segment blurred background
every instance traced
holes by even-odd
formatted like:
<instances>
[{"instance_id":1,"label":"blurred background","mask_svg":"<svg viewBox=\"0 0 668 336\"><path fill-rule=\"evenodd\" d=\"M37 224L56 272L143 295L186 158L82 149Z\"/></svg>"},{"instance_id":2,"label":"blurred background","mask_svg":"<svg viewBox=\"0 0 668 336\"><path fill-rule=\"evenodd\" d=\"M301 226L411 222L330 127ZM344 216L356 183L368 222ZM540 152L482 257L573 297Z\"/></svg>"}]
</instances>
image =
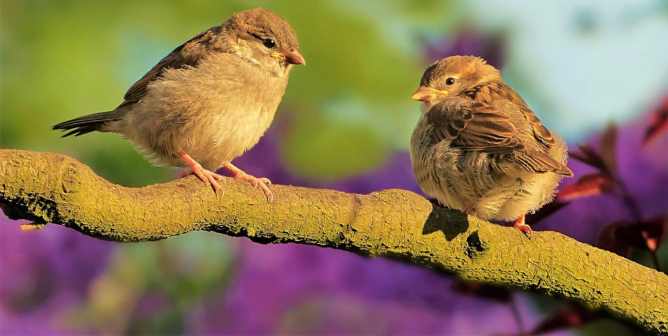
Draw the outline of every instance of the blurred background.
<instances>
[{"instance_id":1,"label":"blurred background","mask_svg":"<svg viewBox=\"0 0 668 336\"><path fill-rule=\"evenodd\" d=\"M618 181L624 181L641 214L634 218L616 193L577 199L534 226L534 230L556 230L583 242L601 246L601 235L615 221L664 223L668 205L668 136L658 131L648 135L648 129L662 129L668 108L668 1L647 0L607 1L439 1L273 0L258 1L0 0L0 147L63 153L74 157L108 180L126 186L142 186L175 179L178 171L150 166L126 141L108 133L61 139L51 126L66 119L117 107L128 87L175 47L209 27L221 24L231 13L262 6L279 14L293 25L308 66L295 68L273 125L255 148L233 163L250 173L270 178L274 183L324 187L363 194L393 187L419 192L411 170L408 148L410 135L420 115L420 104L409 99L428 63L455 54L480 55L502 70L505 81L522 95L547 127L561 134L575 152L578 144L588 144L597 150L611 147L617 154ZM492 287L459 283L453 278L380 258L368 260L346 252L300 245L265 246L213 233L193 233L154 243L120 244L95 240L54 224L28 234L2 215L0 222L0 334L378 334L507 335L543 331L558 334L631 334L639 332L617 321L549 297ZM654 249L631 244L625 255L650 267L668 269L668 248L660 246L664 230L660 230ZM596 172L596 168L571 160L576 177ZM616 144L600 133L612 122L618 124Z\"/></svg>"}]
</instances>

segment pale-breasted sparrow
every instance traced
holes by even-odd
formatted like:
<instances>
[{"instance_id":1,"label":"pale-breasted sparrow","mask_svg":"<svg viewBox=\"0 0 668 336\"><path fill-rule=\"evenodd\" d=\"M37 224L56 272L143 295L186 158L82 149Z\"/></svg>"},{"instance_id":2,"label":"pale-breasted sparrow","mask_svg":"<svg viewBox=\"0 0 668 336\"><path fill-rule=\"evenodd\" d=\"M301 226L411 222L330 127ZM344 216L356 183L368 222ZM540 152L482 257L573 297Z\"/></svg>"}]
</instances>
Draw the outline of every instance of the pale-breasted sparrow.
<instances>
[{"instance_id":1,"label":"pale-breasted sparrow","mask_svg":"<svg viewBox=\"0 0 668 336\"><path fill-rule=\"evenodd\" d=\"M262 188L269 200L273 199L268 179L252 177L230 163L232 160L254 146L269 127L286 88L290 71L293 64L306 64L300 53L296 36L291 26L275 13L259 8L235 14L220 26L210 28L177 48L164 58L128 90L122 103L112 111L87 115L55 125L54 129L69 131L65 136L86 134L93 131L120 133L133 142L139 151L150 160L159 165L177 167L191 167L182 176L193 173L219 191L221 176L213 172L222 165L237 178L248 181Z\"/></svg>"},{"instance_id":2,"label":"pale-breasted sparrow","mask_svg":"<svg viewBox=\"0 0 668 336\"><path fill-rule=\"evenodd\" d=\"M424 102L423 113L411 138L411 160L419 185L424 192L437 198L440 203L450 208L457 209L486 220L514 220L516 227L530 235L531 229L524 221L526 213L535 211L553 199L555 189L563 176L572 177L572 171L566 167L567 149L563 140L543 126L541 122L518 94L503 82L500 72L480 58L471 56L452 56L441 60L429 66L422 77L419 89L412 95L412 99Z\"/></svg>"}]
</instances>

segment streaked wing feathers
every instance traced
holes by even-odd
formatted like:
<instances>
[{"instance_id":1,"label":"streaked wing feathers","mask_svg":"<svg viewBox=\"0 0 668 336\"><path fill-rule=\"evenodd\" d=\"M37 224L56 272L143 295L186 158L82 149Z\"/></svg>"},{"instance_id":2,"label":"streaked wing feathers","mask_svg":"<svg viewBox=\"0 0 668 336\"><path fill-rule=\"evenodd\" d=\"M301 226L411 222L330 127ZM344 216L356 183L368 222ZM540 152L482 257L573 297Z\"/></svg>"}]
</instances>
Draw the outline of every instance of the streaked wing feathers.
<instances>
[{"instance_id":1,"label":"streaked wing feathers","mask_svg":"<svg viewBox=\"0 0 668 336\"><path fill-rule=\"evenodd\" d=\"M533 129L534 137L540 142L548 148L552 147L556 143L551 133L542 123L536 116L532 110L526 106L521 106L520 110Z\"/></svg>"},{"instance_id":2,"label":"streaked wing feathers","mask_svg":"<svg viewBox=\"0 0 668 336\"><path fill-rule=\"evenodd\" d=\"M165 70L172 68L176 69L188 66L193 66L197 65L199 61L207 55L209 51L218 47L218 43L213 43L217 36L219 36L221 29L220 25L209 29L201 33L178 47L160 61L138 81L129 88L124 97L124 101L121 106L127 105L139 102L147 94L147 86L153 81L161 77Z\"/></svg>"},{"instance_id":3,"label":"streaked wing feathers","mask_svg":"<svg viewBox=\"0 0 668 336\"><path fill-rule=\"evenodd\" d=\"M499 158L510 159L527 171L536 173L553 172L566 176L572 176L572 172L568 168L551 157L540 149L528 147L523 143L517 135L517 130L510 117L507 113L492 106L465 100L461 98L450 98L432 107L427 116L434 129L435 140L440 141L446 139L451 141L451 146L471 151L479 151L499 155ZM543 127L530 109L529 117L533 117L539 126L533 130L545 130L546 136L541 141L554 142L551 133ZM502 103L495 106L503 106Z\"/></svg>"},{"instance_id":4,"label":"streaked wing feathers","mask_svg":"<svg viewBox=\"0 0 668 336\"><path fill-rule=\"evenodd\" d=\"M508 115L492 107L473 102L463 104L457 101L452 100L440 103L433 107L428 116L435 129L435 135L441 139L451 140L453 145L464 149L493 152L509 152L520 149L523 147L515 136L517 132Z\"/></svg>"},{"instance_id":5,"label":"streaked wing feathers","mask_svg":"<svg viewBox=\"0 0 668 336\"><path fill-rule=\"evenodd\" d=\"M517 163L525 169L531 172L541 173L548 172L554 172L561 175L572 177L573 174L570 169L555 160L546 154L536 150L526 150L528 151L517 152L514 158Z\"/></svg>"}]
</instances>

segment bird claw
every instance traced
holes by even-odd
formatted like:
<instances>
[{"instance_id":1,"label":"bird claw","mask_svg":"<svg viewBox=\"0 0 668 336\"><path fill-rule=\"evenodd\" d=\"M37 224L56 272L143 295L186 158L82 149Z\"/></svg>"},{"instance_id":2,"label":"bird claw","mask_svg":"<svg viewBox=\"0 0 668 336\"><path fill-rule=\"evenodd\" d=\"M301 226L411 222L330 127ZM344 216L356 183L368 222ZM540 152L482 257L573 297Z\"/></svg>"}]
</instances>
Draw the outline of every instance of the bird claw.
<instances>
[{"instance_id":1,"label":"bird claw","mask_svg":"<svg viewBox=\"0 0 668 336\"><path fill-rule=\"evenodd\" d=\"M222 194L222 188L218 182L219 181L224 181L224 177L214 172L204 169L199 163L192 159L189 155L184 152L178 154L191 169L185 171L179 174L179 178L182 178L190 174L194 174L202 181L211 185L213 188L217 198L219 190Z\"/></svg>"},{"instance_id":2,"label":"bird claw","mask_svg":"<svg viewBox=\"0 0 668 336\"><path fill-rule=\"evenodd\" d=\"M224 177L216 173L207 170L201 167L197 167L184 171L179 174L179 178L185 177L191 174L194 174L203 182L211 185L215 192L217 196L219 192L222 192L222 188L218 182L219 181L224 181Z\"/></svg>"},{"instance_id":3,"label":"bird claw","mask_svg":"<svg viewBox=\"0 0 668 336\"><path fill-rule=\"evenodd\" d=\"M242 171L235 173L234 177L241 180L246 181L252 184L256 188L259 186L264 193L270 203L274 201L273 193L271 191L268 187L268 185L271 185L271 181L267 178L261 177L263 178L258 178L248 174Z\"/></svg>"},{"instance_id":4,"label":"bird claw","mask_svg":"<svg viewBox=\"0 0 668 336\"><path fill-rule=\"evenodd\" d=\"M515 221L513 227L518 229L526 234L529 239L533 238L533 231L530 226L525 223L525 217L523 214L520 218Z\"/></svg>"}]
</instances>

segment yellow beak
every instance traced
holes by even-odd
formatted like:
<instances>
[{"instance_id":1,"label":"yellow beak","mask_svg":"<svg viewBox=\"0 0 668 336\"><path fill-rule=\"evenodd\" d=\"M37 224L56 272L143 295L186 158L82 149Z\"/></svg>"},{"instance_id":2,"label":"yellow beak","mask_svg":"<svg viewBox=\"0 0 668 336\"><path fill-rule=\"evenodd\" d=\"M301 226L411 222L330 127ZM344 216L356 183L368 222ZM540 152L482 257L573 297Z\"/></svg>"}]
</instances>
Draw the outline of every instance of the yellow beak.
<instances>
[{"instance_id":1,"label":"yellow beak","mask_svg":"<svg viewBox=\"0 0 668 336\"><path fill-rule=\"evenodd\" d=\"M270 55L275 58L284 59L286 63L290 64L301 65L305 65L306 63L305 59L304 58L299 51L293 48L289 50L282 53L278 52L272 52Z\"/></svg>"},{"instance_id":2,"label":"yellow beak","mask_svg":"<svg viewBox=\"0 0 668 336\"><path fill-rule=\"evenodd\" d=\"M428 102L436 98L441 95L447 95L449 91L445 90L438 90L425 86L421 86L412 94L411 99L418 101Z\"/></svg>"}]
</instances>

